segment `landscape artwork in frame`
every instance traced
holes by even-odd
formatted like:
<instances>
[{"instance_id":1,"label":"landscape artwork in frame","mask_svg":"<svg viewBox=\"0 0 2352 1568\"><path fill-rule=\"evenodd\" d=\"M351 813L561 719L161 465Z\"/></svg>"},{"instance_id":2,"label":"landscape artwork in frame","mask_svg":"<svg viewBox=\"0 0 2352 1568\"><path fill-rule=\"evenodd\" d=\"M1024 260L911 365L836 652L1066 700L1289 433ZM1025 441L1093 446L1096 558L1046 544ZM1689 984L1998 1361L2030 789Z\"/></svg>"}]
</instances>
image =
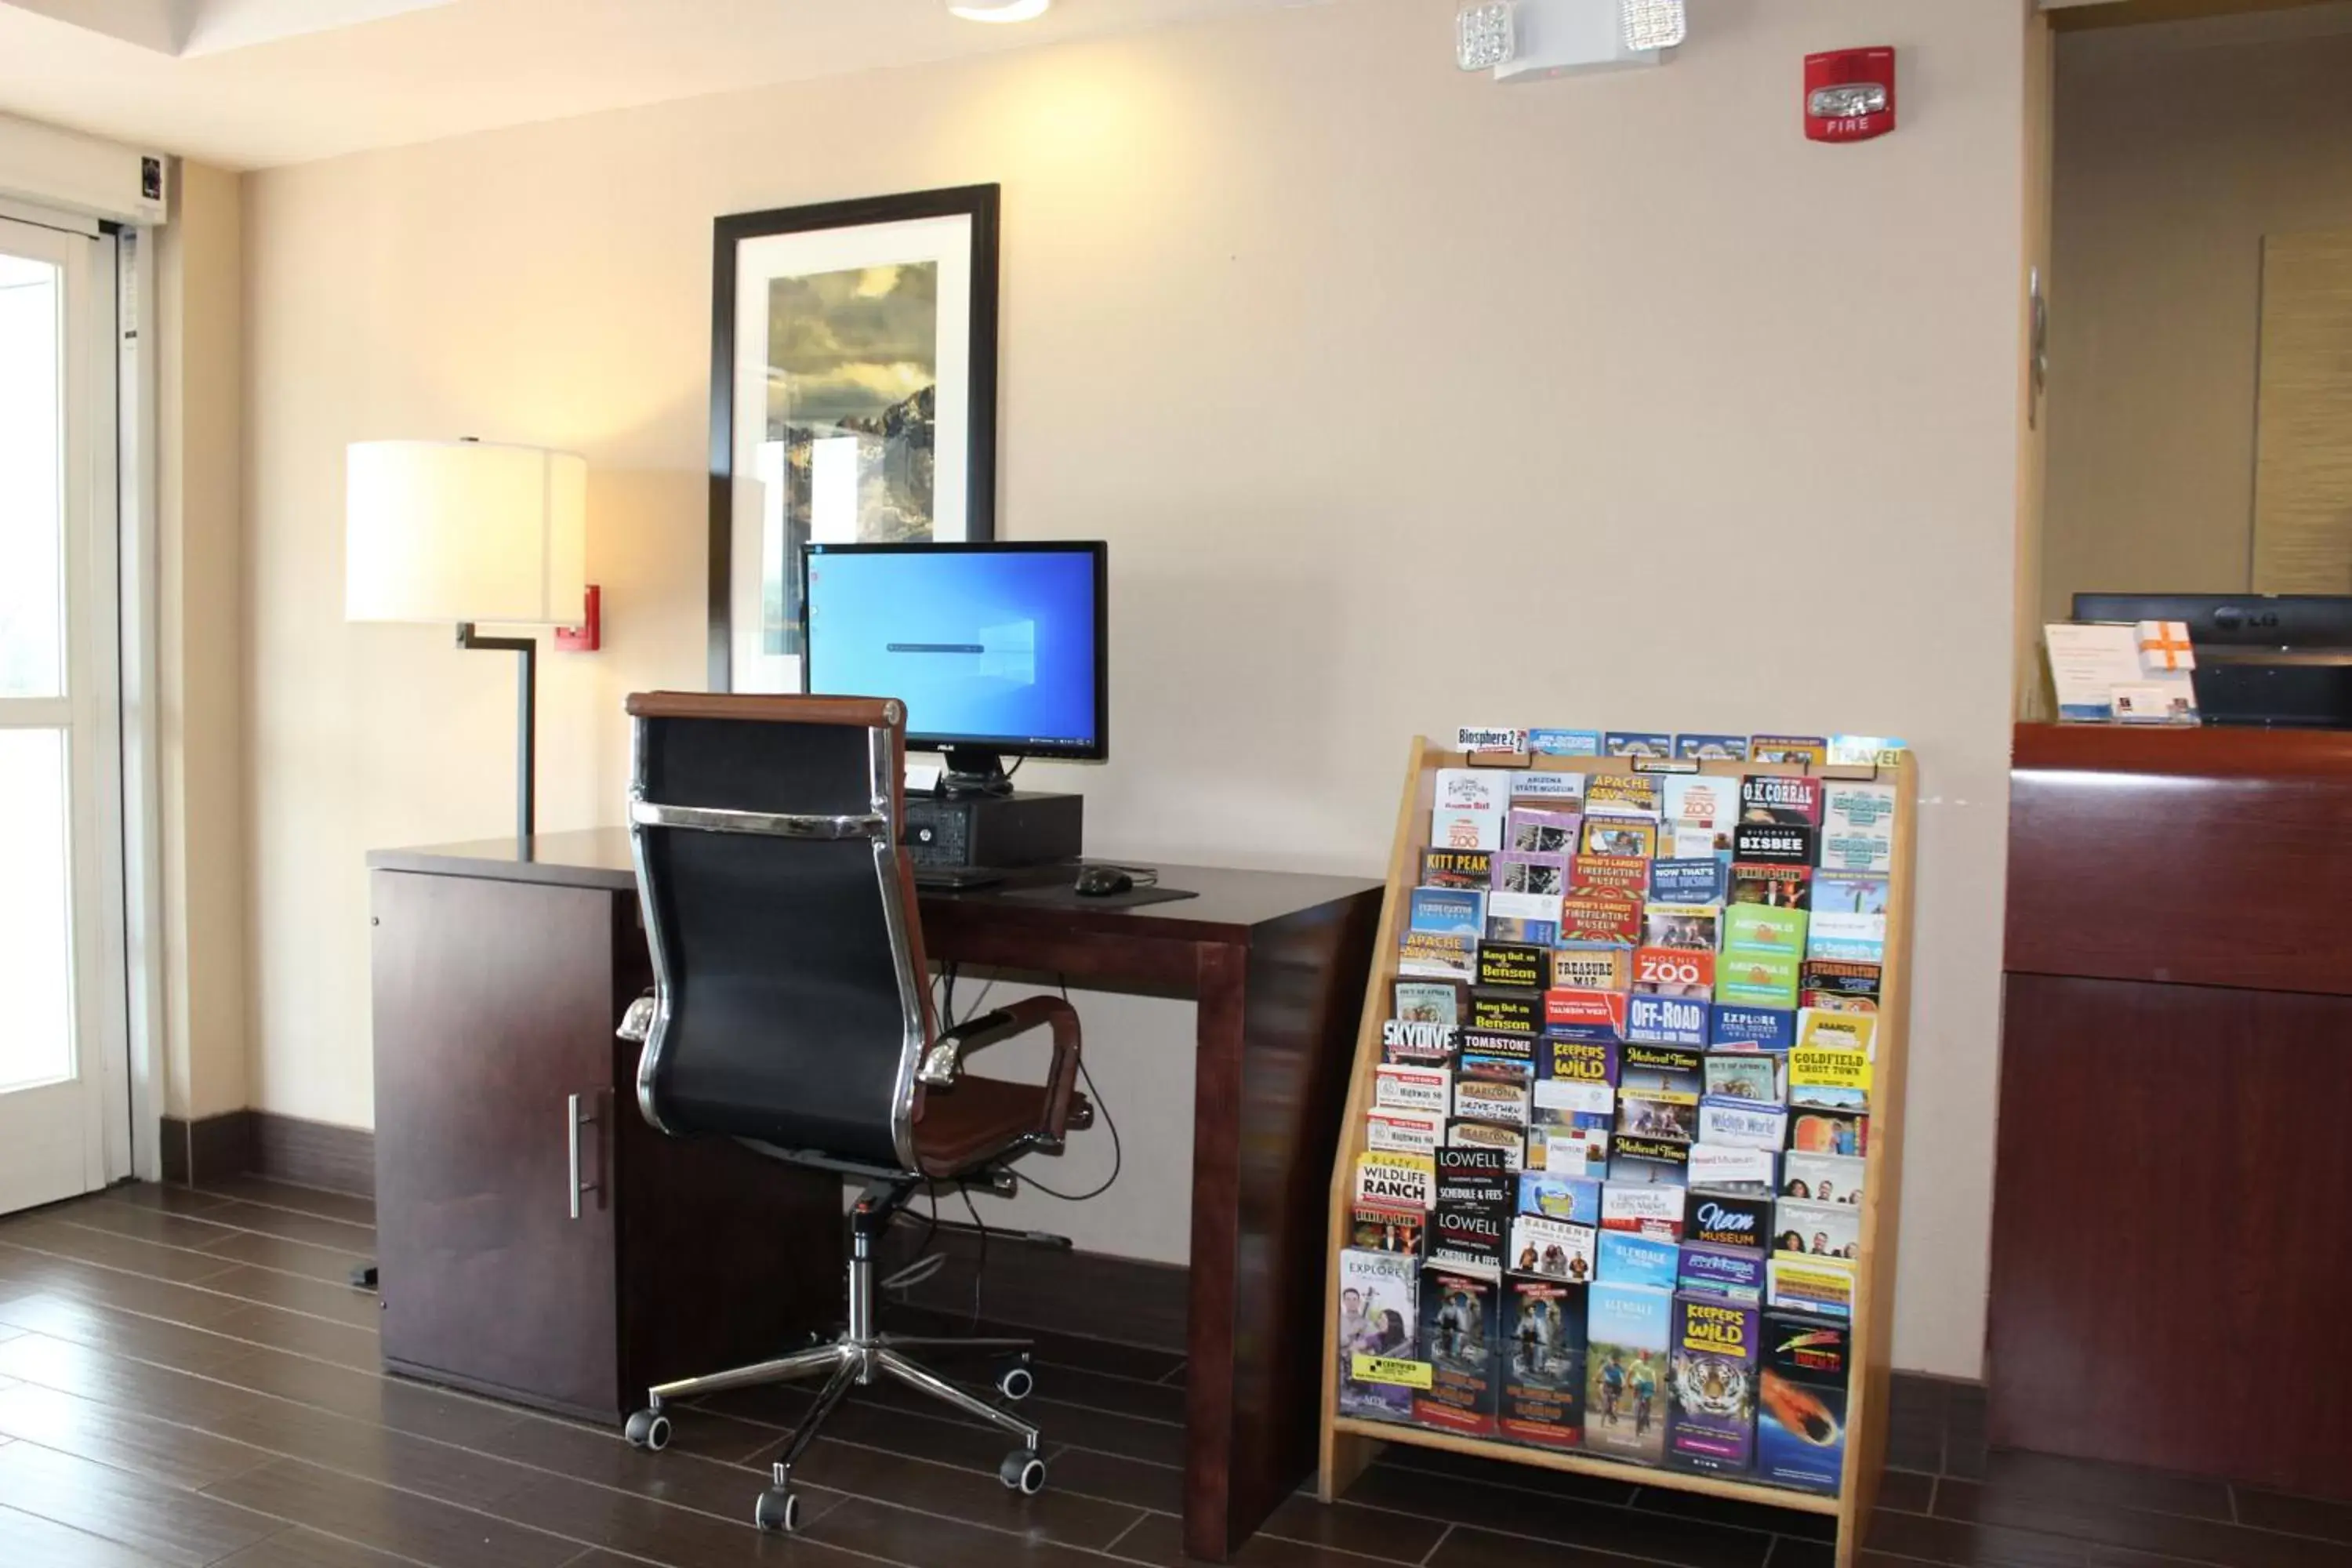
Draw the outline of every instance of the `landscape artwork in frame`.
<instances>
[{"instance_id":1,"label":"landscape artwork in frame","mask_svg":"<svg viewBox=\"0 0 2352 1568\"><path fill-rule=\"evenodd\" d=\"M714 285L710 513L709 682L712 690L799 691L806 631L803 547L811 542L981 542L993 538L998 186L981 185L725 216L717 221Z\"/></svg>"}]
</instances>

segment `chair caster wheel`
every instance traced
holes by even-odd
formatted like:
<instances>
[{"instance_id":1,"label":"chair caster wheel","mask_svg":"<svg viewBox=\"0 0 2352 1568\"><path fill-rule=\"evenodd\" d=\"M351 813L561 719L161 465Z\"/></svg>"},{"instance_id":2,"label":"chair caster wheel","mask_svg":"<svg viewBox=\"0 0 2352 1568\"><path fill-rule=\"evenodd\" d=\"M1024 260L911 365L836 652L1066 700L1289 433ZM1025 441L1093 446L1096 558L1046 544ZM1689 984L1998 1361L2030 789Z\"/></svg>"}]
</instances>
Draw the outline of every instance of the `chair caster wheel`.
<instances>
[{"instance_id":1,"label":"chair caster wheel","mask_svg":"<svg viewBox=\"0 0 2352 1568\"><path fill-rule=\"evenodd\" d=\"M628 1417L625 1429L625 1436L631 1446L641 1450L658 1452L667 1447L671 1438L671 1424L667 1416L652 1410L641 1410Z\"/></svg>"},{"instance_id":2,"label":"chair caster wheel","mask_svg":"<svg viewBox=\"0 0 2352 1568\"><path fill-rule=\"evenodd\" d=\"M1024 1496L1034 1496L1042 1492L1046 1483L1047 1474L1045 1464L1033 1449L1022 1448L1009 1453L1000 1464L1000 1479L1005 1487Z\"/></svg>"},{"instance_id":3,"label":"chair caster wheel","mask_svg":"<svg viewBox=\"0 0 2352 1568\"><path fill-rule=\"evenodd\" d=\"M801 1503L796 1492L772 1488L761 1492L756 1500L754 1517L756 1524L761 1531L797 1534L801 1522Z\"/></svg>"},{"instance_id":4,"label":"chair caster wheel","mask_svg":"<svg viewBox=\"0 0 2352 1568\"><path fill-rule=\"evenodd\" d=\"M996 1391L1009 1403L1017 1403L1025 1399L1034 1392L1034 1377L1029 1364L1029 1358L1024 1354L1000 1366L995 1381Z\"/></svg>"}]
</instances>

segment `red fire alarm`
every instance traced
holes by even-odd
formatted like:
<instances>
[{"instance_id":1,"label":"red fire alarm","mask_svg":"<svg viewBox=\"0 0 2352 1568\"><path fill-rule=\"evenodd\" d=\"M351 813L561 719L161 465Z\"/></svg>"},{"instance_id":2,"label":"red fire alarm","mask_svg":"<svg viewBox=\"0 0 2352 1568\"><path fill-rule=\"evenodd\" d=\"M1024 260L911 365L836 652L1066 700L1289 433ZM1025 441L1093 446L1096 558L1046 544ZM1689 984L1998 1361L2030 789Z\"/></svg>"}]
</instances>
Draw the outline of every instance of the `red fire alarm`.
<instances>
[{"instance_id":1,"label":"red fire alarm","mask_svg":"<svg viewBox=\"0 0 2352 1568\"><path fill-rule=\"evenodd\" d=\"M1818 142L1846 142L1874 138L1895 128L1896 118L1895 48L1887 47L1812 53L1805 58L1805 131L1808 138Z\"/></svg>"}]
</instances>

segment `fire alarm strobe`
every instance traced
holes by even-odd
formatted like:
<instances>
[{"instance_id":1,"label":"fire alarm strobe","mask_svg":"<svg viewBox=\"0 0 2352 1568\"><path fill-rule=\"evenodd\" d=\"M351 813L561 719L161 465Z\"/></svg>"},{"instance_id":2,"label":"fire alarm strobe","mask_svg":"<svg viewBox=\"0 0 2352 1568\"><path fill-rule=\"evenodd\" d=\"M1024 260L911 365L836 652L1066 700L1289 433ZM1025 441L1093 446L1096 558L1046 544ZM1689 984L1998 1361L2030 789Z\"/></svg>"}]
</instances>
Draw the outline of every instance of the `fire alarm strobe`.
<instances>
[{"instance_id":1,"label":"fire alarm strobe","mask_svg":"<svg viewBox=\"0 0 2352 1568\"><path fill-rule=\"evenodd\" d=\"M1895 48L1880 47L1811 54L1805 58L1805 129L1808 139L1822 142L1847 142L1874 138L1894 129L1896 122Z\"/></svg>"}]
</instances>

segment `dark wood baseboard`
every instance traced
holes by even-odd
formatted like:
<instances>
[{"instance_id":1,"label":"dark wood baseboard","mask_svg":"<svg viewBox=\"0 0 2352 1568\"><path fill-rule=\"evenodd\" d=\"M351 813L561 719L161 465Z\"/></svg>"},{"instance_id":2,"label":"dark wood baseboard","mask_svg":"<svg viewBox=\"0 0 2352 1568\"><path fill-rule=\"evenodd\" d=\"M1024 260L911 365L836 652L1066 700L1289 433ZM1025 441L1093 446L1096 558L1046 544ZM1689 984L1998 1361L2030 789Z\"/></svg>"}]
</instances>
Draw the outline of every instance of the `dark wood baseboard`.
<instances>
[{"instance_id":1,"label":"dark wood baseboard","mask_svg":"<svg viewBox=\"0 0 2352 1568\"><path fill-rule=\"evenodd\" d=\"M255 1111L251 1173L331 1192L373 1197L375 1192L374 1135L373 1131Z\"/></svg>"},{"instance_id":2,"label":"dark wood baseboard","mask_svg":"<svg viewBox=\"0 0 2352 1568\"><path fill-rule=\"evenodd\" d=\"M1184 1353L1188 1314L1189 1270L1181 1266L1043 1246L1001 1233L989 1237L980 1297L981 1315L986 1321ZM889 1293L911 1304L950 1313L970 1313L981 1250L979 1239L962 1233L940 1232L931 1249L949 1260L937 1273L904 1292ZM925 1230L919 1223L901 1223L884 1239L877 1276L885 1277L911 1261L922 1249Z\"/></svg>"},{"instance_id":3,"label":"dark wood baseboard","mask_svg":"<svg viewBox=\"0 0 2352 1568\"><path fill-rule=\"evenodd\" d=\"M162 1119L160 1135L162 1174L165 1182L201 1186L205 1182L248 1173L253 1165L255 1112L241 1110L193 1120L168 1116Z\"/></svg>"},{"instance_id":4,"label":"dark wood baseboard","mask_svg":"<svg viewBox=\"0 0 2352 1568\"><path fill-rule=\"evenodd\" d=\"M374 1190L374 1143L373 1131L247 1110L198 1119L163 1117L160 1131L163 1177L165 1182L198 1187L233 1176L253 1174L331 1192L373 1197Z\"/></svg>"}]
</instances>

